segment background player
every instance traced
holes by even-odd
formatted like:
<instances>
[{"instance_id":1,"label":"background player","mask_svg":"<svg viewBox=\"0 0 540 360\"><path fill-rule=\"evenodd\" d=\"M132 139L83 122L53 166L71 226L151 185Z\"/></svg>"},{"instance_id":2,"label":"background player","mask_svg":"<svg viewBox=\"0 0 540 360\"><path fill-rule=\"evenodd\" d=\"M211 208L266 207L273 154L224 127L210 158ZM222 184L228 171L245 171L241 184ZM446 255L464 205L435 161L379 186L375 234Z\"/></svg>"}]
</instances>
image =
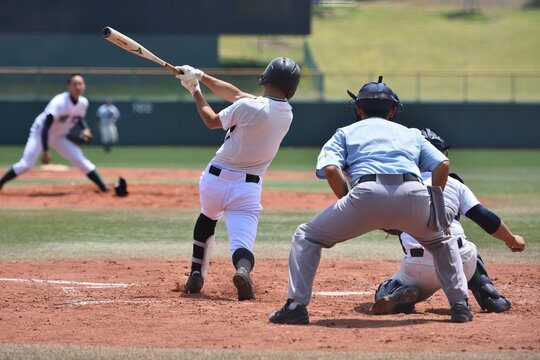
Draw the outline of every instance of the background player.
<instances>
[{"instance_id":1,"label":"background player","mask_svg":"<svg viewBox=\"0 0 540 360\"><path fill-rule=\"evenodd\" d=\"M264 88L263 96L258 97L241 91L233 85L205 74L200 70L187 66L180 67L184 74L177 76L183 85L193 96L202 121L211 129L221 128L227 131L223 144L203 172L199 182L201 211L194 228L193 254L190 274L185 285L185 290L190 293L199 293L203 287L212 248L216 223L223 215L229 236L230 253L236 270L232 280L237 290L238 300L254 300L255 296L250 276L255 262L253 251L261 205L262 177L278 151L281 142L288 131L293 117L291 105L287 101L293 97L300 79L300 67L292 60L281 56L271 61L260 78L260 83ZM206 101L200 90L199 79L214 93L233 104L216 114Z\"/></svg>"},{"instance_id":2,"label":"background player","mask_svg":"<svg viewBox=\"0 0 540 360\"><path fill-rule=\"evenodd\" d=\"M458 244L469 289L472 291L480 307L487 312L502 312L510 309L511 303L497 291L487 273L486 267L475 246L472 242L468 241L459 220L462 213L476 223L486 232L496 238L504 241L510 250L514 252L524 250L525 243L522 237L511 232L498 216L483 206L471 191L456 174L450 174L444 193L445 203L457 214L450 228L453 235L459 237ZM375 314L384 314L414 311L414 304L428 298L440 289L431 255L410 235L402 232L399 236L405 255L400 270L389 279L380 284L375 294L375 303L370 311ZM422 135L443 153L447 155L449 148L444 140L431 129L422 129ZM421 173L426 184L431 184L431 173Z\"/></svg>"},{"instance_id":3,"label":"background player","mask_svg":"<svg viewBox=\"0 0 540 360\"><path fill-rule=\"evenodd\" d=\"M117 107L113 105L112 101L109 97L104 105L103 103L97 110L96 115L99 121L99 126L102 145L103 145L105 152L109 152L114 144L118 143L118 132L117 128L116 123L120 117L120 113Z\"/></svg>"},{"instance_id":4,"label":"background player","mask_svg":"<svg viewBox=\"0 0 540 360\"><path fill-rule=\"evenodd\" d=\"M83 96L86 86L81 74L71 74L67 81L67 91L57 95L50 101L43 112L39 114L32 125L22 158L8 170L0 180L0 190L6 182L31 169L40 154L42 164L48 164L52 158L49 152L49 146L80 170L104 192L108 189L96 170L96 166L85 157L80 147L65 137L69 131L80 122L84 126L85 136L91 137L91 133L84 119L88 106L88 100Z\"/></svg>"}]
</instances>

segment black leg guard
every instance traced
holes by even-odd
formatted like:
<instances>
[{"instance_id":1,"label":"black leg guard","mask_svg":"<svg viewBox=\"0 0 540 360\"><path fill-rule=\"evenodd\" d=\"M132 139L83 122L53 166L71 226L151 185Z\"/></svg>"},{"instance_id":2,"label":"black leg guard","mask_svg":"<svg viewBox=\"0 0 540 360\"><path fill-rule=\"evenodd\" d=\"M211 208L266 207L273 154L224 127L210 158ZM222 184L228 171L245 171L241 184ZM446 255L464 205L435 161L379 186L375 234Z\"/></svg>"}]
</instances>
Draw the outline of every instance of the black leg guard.
<instances>
[{"instance_id":1,"label":"black leg guard","mask_svg":"<svg viewBox=\"0 0 540 360\"><path fill-rule=\"evenodd\" d=\"M217 220L213 220L209 218L203 214L200 214L196 222L194 230L193 239L193 246L191 272L197 271L201 272L204 257L205 249L205 243L210 237L214 235L217 222Z\"/></svg>"},{"instance_id":2,"label":"black leg guard","mask_svg":"<svg viewBox=\"0 0 540 360\"><path fill-rule=\"evenodd\" d=\"M469 280L468 285L478 303L482 309L488 312L503 312L509 310L511 307L511 302L499 293L496 289L493 283L489 277L484 262L478 254L476 270L472 278Z\"/></svg>"},{"instance_id":3,"label":"black leg guard","mask_svg":"<svg viewBox=\"0 0 540 360\"><path fill-rule=\"evenodd\" d=\"M394 279L388 279L379 285L375 293L375 302L371 309L371 312L376 315L403 313L410 313L414 312L415 304L419 295L419 290L411 286L407 286Z\"/></svg>"},{"instance_id":4,"label":"black leg guard","mask_svg":"<svg viewBox=\"0 0 540 360\"><path fill-rule=\"evenodd\" d=\"M245 248L240 248L236 250L235 251L232 256L232 260L236 270L237 269L241 267L242 267L246 269L250 273L253 268L255 263L255 259L253 253L247 249Z\"/></svg>"}]
</instances>

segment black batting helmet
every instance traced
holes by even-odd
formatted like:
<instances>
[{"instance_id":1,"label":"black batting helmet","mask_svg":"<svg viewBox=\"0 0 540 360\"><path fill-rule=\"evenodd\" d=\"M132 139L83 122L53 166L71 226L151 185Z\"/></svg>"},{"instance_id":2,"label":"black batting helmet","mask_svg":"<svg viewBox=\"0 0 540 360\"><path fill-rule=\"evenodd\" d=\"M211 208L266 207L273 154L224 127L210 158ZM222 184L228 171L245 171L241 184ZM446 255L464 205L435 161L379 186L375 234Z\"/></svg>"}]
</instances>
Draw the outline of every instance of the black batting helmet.
<instances>
[{"instance_id":1,"label":"black batting helmet","mask_svg":"<svg viewBox=\"0 0 540 360\"><path fill-rule=\"evenodd\" d=\"M398 107L398 111L401 111L403 107L397 95L386 84L382 82L384 76L379 76L378 82L371 82L364 84L359 91L358 95L354 95L351 91L347 90L347 92L354 101L356 107L360 108L369 113L388 113L394 105Z\"/></svg>"},{"instance_id":2,"label":"black batting helmet","mask_svg":"<svg viewBox=\"0 0 540 360\"><path fill-rule=\"evenodd\" d=\"M423 128L419 130L421 131L421 133L424 137L427 140L433 145L440 151L444 153L445 152L451 147L452 147L452 144L447 144L445 140L437 134L435 130L428 128Z\"/></svg>"},{"instance_id":3,"label":"black batting helmet","mask_svg":"<svg viewBox=\"0 0 540 360\"><path fill-rule=\"evenodd\" d=\"M284 91L287 99L292 98L296 90L300 80L300 67L291 59L284 57L279 57L272 60L265 69L260 78L260 85L269 84L274 85Z\"/></svg>"}]
</instances>

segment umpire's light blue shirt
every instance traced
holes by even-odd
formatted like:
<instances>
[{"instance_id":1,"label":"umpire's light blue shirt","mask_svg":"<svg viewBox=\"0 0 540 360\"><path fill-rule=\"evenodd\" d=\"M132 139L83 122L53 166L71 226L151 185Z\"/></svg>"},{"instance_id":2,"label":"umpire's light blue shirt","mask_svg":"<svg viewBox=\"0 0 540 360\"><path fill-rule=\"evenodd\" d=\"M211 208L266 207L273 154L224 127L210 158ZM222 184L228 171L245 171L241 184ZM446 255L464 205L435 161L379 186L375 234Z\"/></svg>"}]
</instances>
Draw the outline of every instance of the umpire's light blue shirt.
<instances>
[{"instance_id":1,"label":"umpire's light blue shirt","mask_svg":"<svg viewBox=\"0 0 540 360\"><path fill-rule=\"evenodd\" d=\"M398 174L411 173L421 178L421 171L433 171L442 161L449 160L428 141L423 137L418 129L411 129L391 121L376 117L372 117L338 129L331 139L323 147L318 158L316 172L317 178L325 179L324 166L335 165L341 168L351 184L355 184L361 176L369 174Z\"/></svg>"}]
</instances>

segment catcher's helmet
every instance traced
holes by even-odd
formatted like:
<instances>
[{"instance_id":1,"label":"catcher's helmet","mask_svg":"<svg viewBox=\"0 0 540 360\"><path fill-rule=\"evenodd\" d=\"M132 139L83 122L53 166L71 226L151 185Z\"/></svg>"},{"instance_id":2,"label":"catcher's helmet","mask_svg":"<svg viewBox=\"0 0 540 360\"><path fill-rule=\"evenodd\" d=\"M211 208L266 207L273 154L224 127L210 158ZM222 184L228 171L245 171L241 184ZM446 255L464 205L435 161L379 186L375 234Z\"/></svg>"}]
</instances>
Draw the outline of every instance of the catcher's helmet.
<instances>
[{"instance_id":1,"label":"catcher's helmet","mask_svg":"<svg viewBox=\"0 0 540 360\"><path fill-rule=\"evenodd\" d=\"M421 133L424 137L427 140L433 145L440 151L444 153L446 151L451 147L452 147L452 144L447 144L444 139L437 134L433 129L427 128L422 128L421 130L420 128Z\"/></svg>"},{"instance_id":2,"label":"catcher's helmet","mask_svg":"<svg viewBox=\"0 0 540 360\"><path fill-rule=\"evenodd\" d=\"M397 95L386 84L382 82L383 76L379 76L378 82L371 82L364 84L359 91L358 95L354 95L351 91L347 90L347 92L354 101L356 107L362 109L367 112L382 113L388 113L394 105L398 107L398 111L401 111L403 107Z\"/></svg>"},{"instance_id":3,"label":"catcher's helmet","mask_svg":"<svg viewBox=\"0 0 540 360\"><path fill-rule=\"evenodd\" d=\"M274 85L284 91L287 99L292 98L297 88L300 78L300 67L291 59L284 57L279 57L272 60L262 74L260 78L260 85L269 84Z\"/></svg>"}]
</instances>

